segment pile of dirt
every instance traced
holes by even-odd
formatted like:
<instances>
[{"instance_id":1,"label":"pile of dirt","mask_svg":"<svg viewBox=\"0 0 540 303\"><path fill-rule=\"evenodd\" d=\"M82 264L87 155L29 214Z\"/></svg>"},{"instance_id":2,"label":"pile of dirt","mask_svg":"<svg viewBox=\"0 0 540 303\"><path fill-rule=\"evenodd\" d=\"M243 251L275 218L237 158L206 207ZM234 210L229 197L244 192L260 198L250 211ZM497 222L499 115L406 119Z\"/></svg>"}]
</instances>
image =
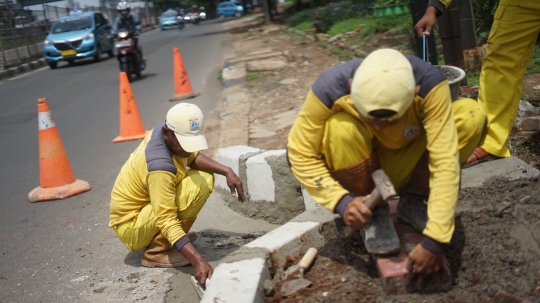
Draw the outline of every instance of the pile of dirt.
<instances>
[{"instance_id":1,"label":"pile of dirt","mask_svg":"<svg viewBox=\"0 0 540 303\"><path fill-rule=\"evenodd\" d=\"M451 265L452 274L455 284L450 292L439 294L412 294L396 296L387 296L384 292L378 273L366 250L360 237L345 239L341 233L328 241L319 251L319 255L311 269L305 274L305 278L313 282L311 287L299 291L286 298L282 297L280 289L284 281L276 281L273 294L266 298L266 303L283 302L385 302L391 303L404 302L492 302L494 296L500 289L529 300L540 303L540 184L537 179L512 181L502 178L495 178L488 181L480 188L463 189L460 195L455 232L451 243L445 254ZM297 279L297 274L291 274L285 280Z\"/></svg>"}]
</instances>

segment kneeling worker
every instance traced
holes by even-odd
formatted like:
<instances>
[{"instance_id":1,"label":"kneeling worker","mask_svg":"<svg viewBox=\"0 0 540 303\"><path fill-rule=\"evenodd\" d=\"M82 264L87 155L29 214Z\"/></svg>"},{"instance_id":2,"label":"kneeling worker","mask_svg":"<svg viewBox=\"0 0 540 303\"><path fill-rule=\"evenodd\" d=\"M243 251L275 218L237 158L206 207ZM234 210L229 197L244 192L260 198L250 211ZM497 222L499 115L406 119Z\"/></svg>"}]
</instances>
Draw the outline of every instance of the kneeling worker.
<instances>
[{"instance_id":1,"label":"kneeling worker","mask_svg":"<svg viewBox=\"0 0 540 303\"><path fill-rule=\"evenodd\" d=\"M374 254L388 254L399 251L400 243L390 218L388 204L382 201L371 211L363 204L374 187L371 173L380 167L386 172L400 196L397 214L399 218L409 223L426 238L409 253L410 277L418 276L419 285L425 276L439 271L443 265L443 250L452 239L460 179L460 164L464 164L480 142L486 125L486 115L478 103L471 99L462 99L452 102L447 78L439 69L413 56L406 56L393 49L382 49L373 52L363 60L355 60L333 67L322 73L313 85L290 132L288 140L288 156L293 173L315 200L330 211L340 214L346 225L356 230L365 228L365 244L368 251Z\"/></svg>"},{"instance_id":2,"label":"kneeling worker","mask_svg":"<svg viewBox=\"0 0 540 303\"><path fill-rule=\"evenodd\" d=\"M204 286L207 278L211 277L213 270L206 260L200 255L192 244L198 235L189 232L205 202L212 192L214 184L214 173L224 175L233 196L237 195L240 202L245 200L241 181L231 168L220 164L200 152L208 148L204 132L204 123L202 111L195 105L186 103L179 103L168 111L165 122L157 125L144 139L131 155L120 171L111 193L110 214L110 225L120 240L131 252L146 248L142 256L141 265L148 267L173 267L193 265L196 279Z\"/></svg>"}]
</instances>

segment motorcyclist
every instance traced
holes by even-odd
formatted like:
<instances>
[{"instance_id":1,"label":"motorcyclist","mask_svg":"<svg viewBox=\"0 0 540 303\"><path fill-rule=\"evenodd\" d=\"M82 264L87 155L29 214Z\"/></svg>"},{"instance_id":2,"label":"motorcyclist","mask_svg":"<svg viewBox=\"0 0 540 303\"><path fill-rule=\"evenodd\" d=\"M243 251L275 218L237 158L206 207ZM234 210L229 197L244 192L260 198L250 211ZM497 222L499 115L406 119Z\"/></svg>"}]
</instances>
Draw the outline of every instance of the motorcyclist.
<instances>
[{"instance_id":1,"label":"motorcyclist","mask_svg":"<svg viewBox=\"0 0 540 303\"><path fill-rule=\"evenodd\" d=\"M120 30L126 30L134 35L132 38L135 42L135 48L139 55L142 60L140 62L141 68L144 68L146 59L143 56L142 46L140 45L138 36L142 33L142 27L140 22L138 18L130 13L130 4L127 2L119 2L117 6L117 10L119 14L116 18L113 25L112 33L115 37Z\"/></svg>"},{"instance_id":2,"label":"motorcyclist","mask_svg":"<svg viewBox=\"0 0 540 303\"><path fill-rule=\"evenodd\" d=\"M190 8L190 13L194 13L194 14L199 12L198 6L195 4L193 4Z\"/></svg>"}]
</instances>

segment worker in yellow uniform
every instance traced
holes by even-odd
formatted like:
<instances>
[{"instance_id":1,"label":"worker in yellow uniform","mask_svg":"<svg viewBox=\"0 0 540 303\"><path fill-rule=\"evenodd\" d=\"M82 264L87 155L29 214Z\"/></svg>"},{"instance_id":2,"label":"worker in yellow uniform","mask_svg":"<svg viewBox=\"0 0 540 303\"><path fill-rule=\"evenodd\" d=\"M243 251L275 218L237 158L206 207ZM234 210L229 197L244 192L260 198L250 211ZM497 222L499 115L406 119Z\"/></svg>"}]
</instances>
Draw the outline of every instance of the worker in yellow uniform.
<instances>
[{"instance_id":1,"label":"worker in yellow uniform","mask_svg":"<svg viewBox=\"0 0 540 303\"><path fill-rule=\"evenodd\" d=\"M200 152L208 148L204 132L204 118L202 112L195 104L179 103L171 108L166 115L166 121L153 128L131 155L120 171L111 193L109 226L113 228L116 235L127 248L131 252L146 248L141 259L142 265L148 267L173 267L193 265L196 279L203 285L212 274L212 268L191 243L197 238L197 234L189 231L213 189L215 173L224 175L233 196L237 195L239 200L245 200L241 181L232 169L218 163Z\"/></svg>"},{"instance_id":2,"label":"worker in yellow uniform","mask_svg":"<svg viewBox=\"0 0 540 303\"><path fill-rule=\"evenodd\" d=\"M400 196L397 212L399 218L409 223L426 238L409 254L411 270L418 277L420 287L425 276L439 271L443 265L443 249L450 241L454 231L455 212L460 181L460 164L464 164L479 142L486 125L485 113L478 103L468 98L452 102L447 78L441 70L413 56L404 56L398 50L382 49L371 53L363 60L355 60L333 67L322 73L312 86L289 134L287 152L292 172L316 201L330 211L340 214L346 225L356 230L364 228L366 249L372 254L390 254L399 251L400 243L390 218L388 204L382 201L371 211L363 204L374 187L371 173L381 167L389 177Z\"/></svg>"},{"instance_id":3,"label":"worker in yellow uniform","mask_svg":"<svg viewBox=\"0 0 540 303\"><path fill-rule=\"evenodd\" d=\"M534 0L501 0L495 12L494 21L487 42L487 49L480 76L478 101L485 111L488 119L488 128L486 137L467 162L468 167L488 160L509 157L510 152L507 146L519 105L523 87L523 78L540 32L540 1ZM430 0L424 16L415 26L419 37L425 32L428 36L436 22L436 16L440 16L445 9L450 5L451 0Z\"/></svg>"}]
</instances>

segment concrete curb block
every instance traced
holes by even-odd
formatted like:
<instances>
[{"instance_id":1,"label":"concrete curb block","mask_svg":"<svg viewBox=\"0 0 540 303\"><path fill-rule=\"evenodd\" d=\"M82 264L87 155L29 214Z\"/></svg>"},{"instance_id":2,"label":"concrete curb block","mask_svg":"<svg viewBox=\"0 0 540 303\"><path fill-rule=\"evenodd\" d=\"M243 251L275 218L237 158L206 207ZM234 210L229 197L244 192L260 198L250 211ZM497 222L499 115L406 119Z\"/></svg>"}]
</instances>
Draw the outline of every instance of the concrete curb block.
<instances>
[{"instance_id":1,"label":"concrete curb block","mask_svg":"<svg viewBox=\"0 0 540 303\"><path fill-rule=\"evenodd\" d=\"M14 67L4 70L0 71L0 81L7 80L15 77L43 67L47 65L46 64L45 58L42 58L37 60Z\"/></svg>"},{"instance_id":2,"label":"concrete curb block","mask_svg":"<svg viewBox=\"0 0 540 303\"><path fill-rule=\"evenodd\" d=\"M296 180L290 171L288 167L284 168L282 164L287 162L285 149L266 151L247 146L238 145L229 147L216 149L215 160L232 168L241 179L244 184L244 191L249 195L249 199L253 201L273 203L277 202L279 193L287 187L291 186L296 187ZM307 191L298 183L298 189L301 193L305 210L325 210L322 206L313 200ZM229 191L225 177L221 176L216 176L216 187L224 190ZM276 191L277 185L283 187Z\"/></svg>"},{"instance_id":3,"label":"concrete curb block","mask_svg":"<svg viewBox=\"0 0 540 303\"><path fill-rule=\"evenodd\" d=\"M302 255L311 247L320 248L324 243L324 238L321 232L321 222L290 222L247 244L217 265L214 271L212 280L208 282L207 289L201 301L203 303L219 302L223 303L252 302L265 302L265 281L268 281L282 269L288 256L298 258Z\"/></svg>"},{"instance_id":4,"label":"concrete curb block","mask_svg":"<svg viewBox=\"0 0 540 303\"><path fill-rule=\"evenodd\" d=\"M212 279L208 283L207 288L201 300L201 303L210 303L219 302L224 303L228 302L232 303L243 302L254 302L261 303L265 301L265 296L263 288L264 281L271 279L270 273L266 264L266 260L262 258L255 258L231 263L222 263L215 268Z\"/></svg>"},{"instance_id":5,"label":"concrete curb block","mask_svg":"<svg viewBox=\"0 0 540 303\"><path fill-rule=\"evenodd\" d=\"M253 156L246 160L247 189L252 200L275 201L276 197L275 192L276 184L273 177L272 167L265 158L269 156L285 156L285 150L273 150L264 152Z\"/></svg>"},{"instance_id":6,"label":"concrete curb block","mask_svg":"<svg viewBox=\"0 0 540 303\"><path fill-rule=\"evenodd\" d=\"M218 149L215 154L215 160L220 163L226 166L231 167L234 172L238 175L240 175L240 160L241 156L249 153L256 152L260 151L260 149L247 146L232 146L226 148ZM226 178L222 175L216 174L215 181L215 187L223 189L228 191L229 189L226 182Z\"/></svg>"}]
</instances>

